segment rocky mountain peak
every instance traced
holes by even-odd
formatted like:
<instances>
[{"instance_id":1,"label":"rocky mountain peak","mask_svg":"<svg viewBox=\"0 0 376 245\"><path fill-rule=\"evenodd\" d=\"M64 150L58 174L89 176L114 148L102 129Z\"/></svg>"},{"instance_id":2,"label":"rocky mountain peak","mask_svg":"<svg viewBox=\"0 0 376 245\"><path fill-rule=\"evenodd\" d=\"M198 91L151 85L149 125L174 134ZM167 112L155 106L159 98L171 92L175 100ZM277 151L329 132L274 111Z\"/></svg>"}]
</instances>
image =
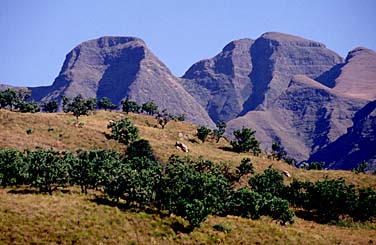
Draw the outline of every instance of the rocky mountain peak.
<instances>
[{"instance_id":1,"label":"rocky mountain peak","mask_svg":"<svg viewBox=\"0 0 376 245\"><path fill-rule=\"evenodd\" d=\"M325 48L327 47L323 44L319 42L310 40L300 37L283 33L277 32L266 32L258 39L263 40L268 40L271 44L275 46L292 45L306 47L318 47Z\"/></svg>"}]
</instances>

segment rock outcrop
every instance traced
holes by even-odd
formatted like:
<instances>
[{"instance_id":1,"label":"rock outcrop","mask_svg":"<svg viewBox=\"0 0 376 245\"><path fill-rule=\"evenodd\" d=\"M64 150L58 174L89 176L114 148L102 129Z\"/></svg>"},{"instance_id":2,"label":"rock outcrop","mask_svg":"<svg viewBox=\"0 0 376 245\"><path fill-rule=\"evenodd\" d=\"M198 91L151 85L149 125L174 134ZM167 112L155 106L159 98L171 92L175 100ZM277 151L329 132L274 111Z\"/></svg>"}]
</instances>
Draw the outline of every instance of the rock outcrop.
<instances>
[{"instance_id":1,"label":"rock outcrop","mask_svg":"<svg viewBox=\"0 0 376 245\"><path fill-rule=\"evenodd\" d=\"M349 53L344 64L337 65L317 79L328 86L339 92L344 93L353 97L366 99L368 100L372 100L376 99L376 52L365 48L359 47L349 52Z\"/></svg>"},{"instance_id":2,"label":"rock outcrop","mask_svg":"<svg viewBox=\"0 0 376 245\"><path fill-rule=\"evenodd\" d=\"M311 155L308 161L310 162L315 161L321 162L322 161L326 163L326 167L333 169L343 169L350 170L357 167L358 164L364 161L368 163L368 169L376 169L376 100L369 103L356 113L353 119L353 126L348 129L346 134L343 135L335 141Z\"/></svg>"},{"instance_id":3,"label":"rock outcrop","mask_svg":"<svg viewBox=\"0 0 376 245\"><path fill-rule=\"evenodd\" d=\"M262 143L264 148L270 151L272 142L277 141L281 143L289 155L299 161L307 160L310 155L334 141L347 132L347 128L352 127L352 119L357 111L365 105L366 101L362 99L353 98L347 95L336 92L329 88L303 75L296 75L291 80L287 89L271 104L267 110L261 111L251 111L242 116L230 121L228 125L229 132L242 126L246 126L251 127L256 130L256 136Z\"/></svg>"},{"instance_id":4,"label":"rock outcrop","mask_svg":"<svg viewBox=\"0 0 376 245\"><path fill-rule=\"evenodd\" d=\"M43 87L31 88L34 98L39 101L47 101L53 99L60 99L63 95L69 97L73 97L79 94L86 98L91 97L99 99L106 96L111 99L113 103L119 105L121 100L127 97L141 104L152 99L161 109L167 109L170 113L177 114L185 114L188 121L198 124L213 126L213 123L204 109L181 85L178 81L178 78L174 77L166 66L148 49L146 45L141 39L132 37L101 37L101 38L84 42L76 47L67 55L60 73L51 86Z\"/></svg>"},{"instance_id":5,"label":"rock outcrop","mask_svg":"<svg viewBox=\"0 0 376 245\"><path fill-rule=\"evenodd\" d=\"M192 66L183 77L183 85L206 109L211 117L215 121L219 120L228 121L253 110L264 110L287 88L292 76L301 74L313 79L328 71L334 66L343 62L342 58L332 51L326 48L324 44L294 36L269 31L254 41L250 39L241 39L230 43L216 56L212 59L200 61Z\"/></svg>"}]
</instances>

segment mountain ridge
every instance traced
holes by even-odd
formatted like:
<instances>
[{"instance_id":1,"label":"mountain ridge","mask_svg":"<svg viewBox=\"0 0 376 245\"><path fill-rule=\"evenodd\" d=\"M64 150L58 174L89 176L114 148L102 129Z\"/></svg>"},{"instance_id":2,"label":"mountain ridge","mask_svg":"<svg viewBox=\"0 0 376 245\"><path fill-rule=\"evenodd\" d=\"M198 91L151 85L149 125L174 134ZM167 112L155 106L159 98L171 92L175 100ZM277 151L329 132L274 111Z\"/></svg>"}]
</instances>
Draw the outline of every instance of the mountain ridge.
<instances>
[{"instance_id":1,"label":"mountain ridge","mask_svg":"<svg viewBox=\"0 0 376 245\"><path fill-rule=\"evenodd\" d=\"M228 123L227 136L231 136L231 131L246 126L256 129L256 135L262 143L264 149L271 149L271 144L276 141L281 142L289 155L300 161L309 160L311 156L334 144L354 126L356 113L368 103L376 98L376 52L367 48L359 47L350 51L345 59L326 47L323 43L292 35L276 32L268 32L255 39L245 38L231 41L216 55L212 58L201 60L191 66L181 78L174 76L165 64L152 53L142 39L135 37L118 37L106 36L83 42L72 49L67 55L61 70L52 85L31 88L35 100L43 102L53 99L60 100L61 96L73 97L80 94L84 97L109 97L117 106L123 98L128 97L140 104L152 100L162 109L167 109L170 113L185 114L188 121L213 128L215 122L224 121ZM368 123L369 118L364 118L364 125L371 125L367 132L373 134L374 123ZM358 160L351 157L351 166ZM364 133L352 135L365 138ZM375 162L376 157L371 156L369 160Z\"/></svg>"}]
</instances>

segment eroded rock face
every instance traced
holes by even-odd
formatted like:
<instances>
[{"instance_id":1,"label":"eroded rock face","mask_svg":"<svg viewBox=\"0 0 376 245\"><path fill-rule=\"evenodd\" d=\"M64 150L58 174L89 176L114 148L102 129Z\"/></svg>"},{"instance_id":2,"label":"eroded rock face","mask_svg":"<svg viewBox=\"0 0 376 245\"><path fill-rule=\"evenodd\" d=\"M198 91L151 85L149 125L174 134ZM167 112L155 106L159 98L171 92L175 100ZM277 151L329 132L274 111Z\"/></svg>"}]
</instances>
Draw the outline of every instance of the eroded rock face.
<instances>
[{"instance_id":1,"label":"eroded rock face","mask_svg":"<svg viewBox=\"0 0 376 245\"><path fill-rule=\"evenodd\" d=\"M264 111L250 111L243 116L233 120L228 123L229 130L238 128L244 125L255 129L257 138L263 143L263 147L270 150L273 141L280 141L289 155L299 161L306 160L313 153L338 139L342 135L346 133L347 129L352 126L352 119L357 111L366 104L366 100L353 98L335 91L303 75L296 75L291 80L287 89Z\"/></svg>"},{"instance_id":2,"label":"eroded rock face","mask_svg":"<svg viewBox=\"0 0 376 245\"><path fill-rule=\"evenodd\" d=\"M365 48L360 47L348 52L345 63L335 67L318 79L336 91L358 98L364 98L362 99L372 100L376 99L376 52Z\"/></svg>"},{"instance_id":3,"label":"eroded rock face","mask_svg":"<svg viewBox=\"0 0 376 245\"><path fill-rule=\"evenodd\" d=\"M270 32L263 35L254 41L250 39L241 39L230 43L216 56L212 59L200 61L192 66L183 77L183 85L206 109L211 117L215 121L219 120L228 121L253 110L265 110L287 87L293 75L301 74L313 79L330 69L334 66L343 62L341 57L320 43L298 37L280 33Z\"/></svg>"},{"instance_id":4,"label":"eroded rock face","mask_svg":"<svg viewBox=\"0 0 376 245\"><path fill-rule=\"evenodd\" d=\"M217 55L214 58L200 61L192 66L184 75L182 81L183 86L195 97L202 106L204 106L214 121L227 121L236 117L243 109L243 105L250 95L252 90L252 84L249 75L252 70L252 61L250 48L254 41L250 39L240 39L230 43Z\"/></svg>"},{"instance_id":5,"label":"eroded rock face","mask_svg":"<svg viewBox=\"0 0 376 245\"><path fill-rule=\"evenodd\" d=\"M186 119L191 122L213 127L213 123L204 109L178 82L178 78L174 77L166 66L148 49L146 45L141 39L132 37L101 37L101 38L84 42L73 49L67 56L59 76L55 80L52 86L32 88L34 99L41 101L47 101L53 99L60 99L63 95L69 97L73 97L79 94L86 98L91 97L99 99L106 96L111 99L113 103L119 105L121 100L127 97L141 104L152 99L161 109L167 109L170 113L177 114L186 114Z\"/></svg>"},{"instance_id":6,"label":"eroded rock face","mask_svg":"<svg viewBox=\"0 0 376 245\"><path fill-rule=\"evenodd\" d=\"M308 161L322 161L326 163L326 167L334 169L343 169L350 170L357 167L358 164L364 161L367 162L370 169L376 169L376 100L369 103L356 113L353 119L353 126L348 129L346 134L343 135L333 142L311 155Z\"/></svg>"}]
</instances>

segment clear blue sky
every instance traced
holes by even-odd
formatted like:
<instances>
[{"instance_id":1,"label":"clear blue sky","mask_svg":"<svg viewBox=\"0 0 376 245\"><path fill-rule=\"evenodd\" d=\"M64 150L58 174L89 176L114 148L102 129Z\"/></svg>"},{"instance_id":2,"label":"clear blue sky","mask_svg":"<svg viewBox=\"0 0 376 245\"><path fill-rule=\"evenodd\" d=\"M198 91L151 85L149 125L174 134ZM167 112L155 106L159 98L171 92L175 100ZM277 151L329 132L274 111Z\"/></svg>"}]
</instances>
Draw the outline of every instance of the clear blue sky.
<instances>
[{"instance_id":1,"label":"clear blue sky","mask_svg":"<svg viewBox=\"0 0 376 245\"><path fill-rule=\"evenodd\" d=\"M173 0L146 1L142 0L0 0L0 83L31 86L51 84L60 71L66 54L77 45L86 40L108 35L135 36L142 38L153 52L168 66L175 75L180 76L194 63L201 59L213 57L231 40L247 37L255 39L266 31L277 31L300 36L322 42L342 56L346 56L347 52L360 45L376 50L376 0L264 0L260 1L244 0L189 0L185 1Z\"/></svg>"}]
</instances>

